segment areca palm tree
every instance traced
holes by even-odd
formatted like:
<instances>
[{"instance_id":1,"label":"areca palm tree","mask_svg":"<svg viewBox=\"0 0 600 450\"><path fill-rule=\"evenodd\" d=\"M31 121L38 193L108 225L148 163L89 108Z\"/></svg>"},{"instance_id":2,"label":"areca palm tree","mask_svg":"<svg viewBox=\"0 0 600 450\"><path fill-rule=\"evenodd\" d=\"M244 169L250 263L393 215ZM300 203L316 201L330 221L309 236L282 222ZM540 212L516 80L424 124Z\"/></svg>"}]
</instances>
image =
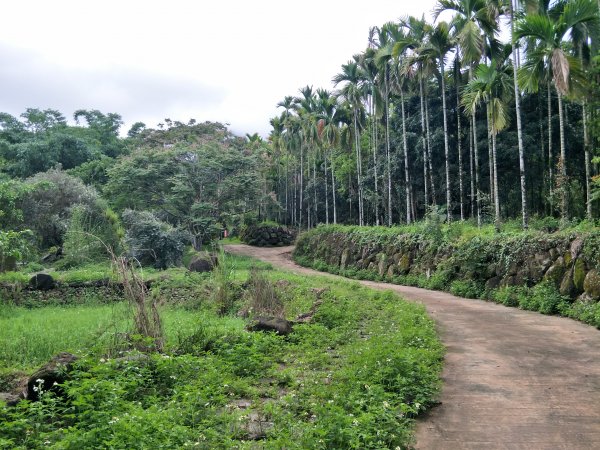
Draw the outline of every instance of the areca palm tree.
<instances>
[{"instance_id":1,"label":"areca palm tree","mask_svg":"<svg viewBox=\"0 0 600 450\"><path fill-rule=\"evenodd\" d=\"M379 46L376 56L376 62L379 73L379 83L382 87L384 103L385 135L386 157L387 191L387 204L388 226L391 226L393 222L392 199L392 179L391 154L389 114L390 104L390 95L391 91L390 86L391 81L390 70L390 65L393 58L392 54L394 42L393 35L395 31L399 29L398 25L389 22L377 30Z\"/></svg>"},{"instance_id":2,"label":"areca palm tree","mask_svg":"<svg viewBox=\"0 0 600 450\"><path fill-rule=\"evenodd\" d=\"M434 26L430 27L428 33L428 41L421 53L426 54L428 53L434 55L438 59L439 65L440 76L439 76L442 99L444 138L445 166L446 180L446 198L447 218L448 224L452 219L452 211L450 181L449 149L447 107L446 101L445 68L446 55L452 48L454 44L450 36L450 32L449 25L445 22L439 22Z\"/></svg>"},{"instance_id":3,"label":"areca palm tree","mask_svg":"<svg viewBox=\"0 0 600 450\"><path fill-rule=\"evenodd\" d=\"M438 17L443 11L450 11L454 13L451 24L463 65L468 66L469 80L473 79L473 68L481 62L482 58L486 53L495 54L501 45L495 36L498 31L498 17L500 9L500 0L439 0L434 12L434 17ZM476 110L472 110L471 123L472 145L471 156L474 161L474 174L475 182L470 196L476 198L476 211L478 224L481 225L481 201L479 177L479 161L477 135ZM473 180L473 172L470 179Z\"/></svg>"},{"instance_id":4,"label":"areca palm tree","mask_svg":"<svg viewBox=\"0 0 600 450\"><path fill-rule=\"evenodd\" d=\"M577 77L580 65L577 59L569 55L565 48L565 41L569 36L574 28L582 24L596 24L598 19L598 4L593 0L571 0L567 2L559 2L545 14L536 13L527 15L516 21L514 35L516 39L524 38L532 40L533 45L527 50L526 59L519 73L520 81L523 86L530 90L538 90L540 67L545 67L549 74L557 94L559 113L560 170L563 184L567 176L563 102L564 97L570 93L573 79ZM567 193L566 186L561 187L561 216L562 220L567 220Z\"/></svg>"},{"instance_id":5,"label":"areca palm tree","mask_svg":"<svg viewBox=\"0 0 600 450\"><path fill-rule=\"evenodd\" d=\"M306 173L310 176L310 162L311 150L314 154L317 132L315 112L315 100L312 86L305 86L299 90L301 96L294 98L295 109L301 122L301 137L300 155L301 159L300 166L300 205L303 206L304 192L303 174L304 172L304 150L307 150L307 164ZM317 202L315 198L311 209L310 198L308 195L306 198L308 204L306 217L307 221L307 227L310 228L312 223L311 211L316 208ZM313 186L317 185L313 177ZM313 176L316 176L315 171L313 171Z\"/></svg>"},{"instance_id":6,"label":"areca palm tree","mask_svg":"<svg viewBox=\"0 0 600 450\"><path fill-rule=\"evenodd\" d=\"M320 143L324 149L324 159L325 199L326 223L329 224L329 206L328 183L328 160L330 161L332 190L333 220L333 224L337 224L336 195L336 189L333 159L331 156L331 151L339 141L339 132L337 122L338 103L336 97L330 92L320 88L317 92L317 115L318 119L317 126L317 130Z\"/></svg>"},{"instance_id":7,"label":"areca palm tree","mask_svg":"<svg viewBox=\"0 0 600 450\"><path fill-rule=\"evenodd\" d=\"M523 229L528 229L528 215L526 191L526 181L525 168L524 151L523 136L521 118L520 97L517 71L520 58L519 55L519 40L515 38L514 25L515 8L513 4L513 0L509 0L509 11L511 27L511 38L513 69L513 81L515 108L517 127L517 132L519 155L520 184L521 190L522 218L522 225Z\"/></svg>"},{"instance_id":8,"label":"areca palm tree","mask_svg":"<svg viewBox=\"0 0 600 450\"><path fill-rule=\"evenodd\" d=\"M353 144L355 149L356 159L358 204L359 210L359 226L364 225L364 208L363 197L362 174L362 155L360 141L360 133L364 108L362 103L363 93L363 85L364 77L360 68L356 61L350 61L342 66L342 72L333 77L333 81L336 86L341 83L345 83L339 92L339 96L345 100L352 112Z\"/></svg>"},{"instance_id":9,"label":"areca palm tree","mask_svg":"<svg viewBox=\"0 0 600 450\"><path fill-rule=\"evenodd\" d=\"M506 50L505 58L494 60L488 65L482 64L476 69L474 78L468 82L464 89L462 102L464 107L469 113L483 102L487 107L488 126L492 142L492 163L494 167L493 187L494 192L495 225L498 232L500 228L500 208L497 170L496 135L507 126L509 117L507 107L513 88L511 84L512 74L512 67L507 64L506 58L510 49Z\"/></svg>"},{"instance_id":10,"label":"areca palm tree","mask_svg":"<svg viewBox=\"0 0 600 450\"><path fill-rule=\"evenodd\" d=\"M375 59L377 43L375 37L377 27L372 27L369 31L369 46L359 57L358 62L364 74L364 79L365 87L364 92L368 109L370 132L369 136L372 153L373 161L374 197L375 223L378 227L380 223L379 203L380 201L379 186L378 163L378 128L377 117L380 110L381 96L377 84L378 74L378 70Z\"/></svg>"},{"instance_id":11,"label":"areca palm tree","mask_svg":"<svg viewBox=\"0 0 600 450\"><path fill-rule=\"evenodd\" d=\"M428 121L426 92L427 82L434 72L437 65L434 55L428 54L419 54L424 47L427 31L430 27L422 16L420 19L413 17L405 17L400 20L401 25L408 31L403 42L397 42L394 47L394 53L408 52L404 62L403 67L404 74L417 77L419 85L421 128L421 139L423 151L424 204L426 209L429 204L429 189L430 187L432 203L436 204L435 185L433 179L433 170L431 160L431 153Z\"/></svg>"}]
</instances>

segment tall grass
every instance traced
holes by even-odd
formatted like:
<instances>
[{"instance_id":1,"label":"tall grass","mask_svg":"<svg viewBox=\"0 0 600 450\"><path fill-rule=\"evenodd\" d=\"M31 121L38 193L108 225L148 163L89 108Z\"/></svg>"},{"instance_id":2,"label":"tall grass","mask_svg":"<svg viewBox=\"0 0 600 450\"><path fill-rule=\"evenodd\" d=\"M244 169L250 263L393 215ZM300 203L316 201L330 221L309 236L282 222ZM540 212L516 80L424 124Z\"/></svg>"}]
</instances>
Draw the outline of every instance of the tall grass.
<instances>
[{"instance_id":1,"label":"tall grass","mask_svg":"<svg viewBox=\"0 0 600 450\"><path fill-rule=\"evenodd\" d=\"M131 330L131 313L129 305L125 302L107 305L84 305L61 307L54 306L32 309L7 305L0 305L0 367L18 370L31 370L45 363L54 355L65 350L80 355L88 354L105 355L115 343L115 339ZM182 338L191 334L196 330L198 324L208 320L207 313L176 308L166 308L161 311L166 338L167 347L176 345ZM243 324L235 322L241 329Z\"/></svg>"}]
</instances>

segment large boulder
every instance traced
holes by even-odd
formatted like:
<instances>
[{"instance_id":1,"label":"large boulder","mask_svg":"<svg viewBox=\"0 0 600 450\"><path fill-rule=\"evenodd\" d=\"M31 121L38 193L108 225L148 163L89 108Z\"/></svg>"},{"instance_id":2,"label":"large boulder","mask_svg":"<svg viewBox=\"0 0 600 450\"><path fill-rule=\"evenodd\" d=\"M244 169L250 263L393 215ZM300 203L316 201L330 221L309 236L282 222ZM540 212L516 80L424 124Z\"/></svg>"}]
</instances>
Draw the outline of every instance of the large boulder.
<instances>
[{"instance_id":1,"label":"large boulder","mask_svg":"<svg viewBox=\"0 0 600 450\"><path fill-rule=\"evenodd\" d=\"M600 272L594 269L589 271L586 276L584 282L584 290L586 294L590 297L595 300L600 300Z\"/></svg>"},{"instance_id":2,"label":"large boulder","mask_svg":"<svg viewBox=\"0 0 600 450\"><path fill-rule=\"evenodd\" d=\"M73 354L66 352L62 352L54 357L47 363L35 372L29 379L27 383L27 387L25 393L25 398L31 401L35 401L39 400L39 395L40 391L58 391L56 386L67 380L68 374L72 368L73 364L78 358Z\"/></svg>"},{"instance_id":3,"label":"large boulder","mask_svg":"<svg viewBox=\"0 0 600 450\"><path fill-rule=\"evenodd\" d=\"M205 256L198 256L192 259L188 267L189 270L193 272L197 272L201 273L208 272L212 271L218 262L217 258L210 255Z\"/></svg>"},{"instance_id":4,"label":"large boulder","mask_svg":"<svg viewBox=\"0 0 600 450\"><path fill-rule=\"evenodd\" d=\"M44 291L53 289L56 285L55 281L51 275L43 273L40 273L33 276L29 281L29 287L34 290L40 290Z\"/></svg>"}]
</instances>

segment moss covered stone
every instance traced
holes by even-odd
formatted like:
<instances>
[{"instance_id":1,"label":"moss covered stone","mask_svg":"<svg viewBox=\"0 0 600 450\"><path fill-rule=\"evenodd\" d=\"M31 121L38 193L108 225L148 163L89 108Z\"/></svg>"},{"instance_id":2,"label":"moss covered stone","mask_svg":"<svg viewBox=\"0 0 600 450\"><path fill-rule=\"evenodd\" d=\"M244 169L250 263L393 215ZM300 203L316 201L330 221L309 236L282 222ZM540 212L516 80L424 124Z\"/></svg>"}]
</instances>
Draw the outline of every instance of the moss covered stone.
<instances>
[{"instance_id":1,"label":"moss covered stone","mask_svg":"<svg viewBox=\"0 0 600 450\"><path fill-rule=\"evenodd\" d=\"M562 281L563 277L565 273L565 266L563 257L558 257L554 264L547 270L544 276L544 280L551 281L558 287Z\"/></svg>"},{"instance_id":2,"label":"moss covered stone","mask_svg":"<svg viewBox=\"0 0 600 450\"><path fill-rule=\"evenodd\" d=\"M571 297L575 296L575 286L573 280L573 270L571 267L565 274L561 282L559 290L562 295Z\"/></svg>"},{"instance_id":3,"label":"moss covered stone","mask_svg":"<svg viewBox=\"0 0 600 450\"><path fill-rule=\"evenodd\" d=\"M345 269L347 265L350 252L351 251L347 248L345 249L344 249L341 255L340 262L340 267L343 269Z\"/></svg>"},{"instance_id":4,"label":"moss covered stone","mask_svg":"<svg viewBox=\"0 0 600 450\"><path fill-rule=\"evenodd\" d=\"M579 293L583 292L584 288L584 282L586 275L586 265L583 259L579 258L575 260L573 271L573 282L576 289Z\"/></svg>"},{"instance_id":5,"label":"moss covered stone","mask_svg":"<svg viewBox=\"0 0 600 450\"><path fill-rule=\"evenodd\" d=\"M389 264L388 259L388 257L386 253L380 253L377 258L378 260L378 272L379 276L383 277L386 273Z\"/></svg>"},{"instance_id":6,"label":"moss covered stone","mask_svg":"<svg viewBox=\"0 0 600 450\"><path fill-rule=\"evenodd\" d=\"M398 270L403 274L407 274L409 271L411 267L411 259L409 253L404 253L406 254L403 254L398 262L397 267L398 265Z\"/></svg>"},{"instance_id":7,"label":"moss covered stone","mask_svg":"<svg viewBox=\"0 0 600 450\"><path fill-rule=\"evenodd\" d=\"M595 269L589 271L586 276L584 282L584 289L586 294L592 298L596 300L600 300L600 273Z\"/></svg>"}]
</instances>

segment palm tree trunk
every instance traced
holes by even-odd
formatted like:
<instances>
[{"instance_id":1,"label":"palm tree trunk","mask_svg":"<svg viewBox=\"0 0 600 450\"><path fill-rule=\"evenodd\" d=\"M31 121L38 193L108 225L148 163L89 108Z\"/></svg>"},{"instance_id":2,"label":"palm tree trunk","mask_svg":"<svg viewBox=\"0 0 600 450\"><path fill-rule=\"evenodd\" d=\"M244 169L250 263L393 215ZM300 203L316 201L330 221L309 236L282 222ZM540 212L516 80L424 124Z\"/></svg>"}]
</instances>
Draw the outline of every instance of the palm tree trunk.
<instances>
[{"instance_id":1,"label":"palm tree trunk","mask_svg":"<svg viewBox=\"0 0 600 450\"><path fill-rule=\"evenodd\" d=\"M420 96L421 118L421 130L422 132L421 137L423 152L423 168L424 190L424 210L426 213L429 203L429 191L428 187L427 164L427 144L425 126L424 98L423 89L423 81L420 76L419 82Z\"/></svg>"},{"instance_id":2,"label":"palm tree trunk","mask_svg":"<svg viewBox=\"0 0 600 450\"><path fill-rule=\"evenodd\" d=\"M553 159L552 136L552 115L551 113L552 109L552 105L551 98L552 100L551 83L548 79L547 92L547 103L548 125L548 142L549 184L550 213L552 216L554 212L553 203L554 177L553 172Z\"/></svg>"},{"instance_id":3,"label":"palm tree trunk","mask_svg":"<svg viewBox=\"0 0 600 450\"><path fill-rule=\"evenodd\" d=\"M292 218L293 222L297 228L301 228L298 220L298 210L297 206L298 194L298 185L299 175L296 173L294 173L294 193L292 201L293 205L292 212Z\"/></svg>"},{"instance_id":4,"label":"palm tree trunk","mask_svg":"<svg viewBox=\"0 0 600 450\"><path fill-rule=\"evenodd\" d=\"M300 175L299 198L299 228L303 227L303 180L304 162L303 145L301 142L300 147Z\"/></svg>"},{"instance_id":5,"label":"palm tree trunk","mask_svg":"<svg viewBox=\"0 0 600 450\"><path fill-rule=\"evenodd\" d=\"M458 152L459 174L459 190L460 216L460 220L463 221L465 217L464 212L464 202L463 179L462 143L461 117L460 106L459 84L460 78L460 70L457 70L457 73L455 77L456 94L457 118L457 146Z\"/></svg>"},{"instance_id":6,"label":"palm tree trunk","mask_svg":"<svg viewBox=\"0 0 600 450\"><path fill-rule=\"evenodd\" d=\"M317 223L318 225L318 215L317 182L316 158L316 156L317 158L316 151L313 160L313 182L314 194L313 192L314 198L314 215L315 213L314 221L315 227Z\"/></svg>"},{"instance_id":7,"label":"palm tree trunk","mask_svg":"<svg viewBox=\"0 0 600 450\"><path fill-rule=\"evenodd\" d=\"M371 138L373 158L374 178L374 196L375 210L376 226L380 226L379 213L379 196L378 181L377 148L377 132L375 114L375 108L374 101L375 97L374 88L373 86L371 99L369 105L372 125L372 129Z\"/></svg>"},{"instance_id":8,"label":"palm tree trunk","mask_svg":"<svg viewBox=\"0 0 600 450\"><path fill-rule=\"evenodd\" d=\"M559 116L560 149L560 157L561 179L561 217L564 222L568 219L567 206L567 194L568 186L567 181L566 158L566 154L564 130L564 114L563 109L562 94L557 89Z\"/></svg>"},{"instance_id":9,"label":"palm tree trunk","mask_svg":"<svg viewBox=\"0 0 600 450\"><path fill-rule=\"evenodd\" d=\"M285 164L286 164L285 168L286 166L285 184L286 182L285 191L285 204L286 220L286 224L289 225L290 223L290 219L289 198L289 160L286 156Z\"/></svg>"},{"instance_id":10,"label":"palm tree trunk","mask_svg":"<svg viewBox=\"0 0 600 450\"><path fill-rule=\"evenodd\" d=\"M385 104L386 112L385 110L386 124L386 148L387 168L388 200L388 226L392 226L393 219L392 214L392 194L391 171L391 165L390 144L389 121L389 92L387 68L386 66L385 81L385 87L386 95Z\"/></svg>"},{"instance_id":11,"label":"palm tree trunk","mask_svg":"<svg viewBox=\"0 0 600 450\"><path fill-rule=\"evenodd\" d=\"M493 182L494 192L495 225L495 228L498 233L500 230L500 210L499 193L498 184L497 165L496 142L496 133L492 132L492 150L494 170L494 178Z\"/></svg>"},{"instance_id":12,"label":"palm tree trunk","mask_svg":"<svg viewBox=\"0 0 600 450\"><path fill-rule=\"evenodd\" d=\"M475 168L475 187L476 199L477 219L478 227L481 227L482 223L481 216L481 198L480 185L479 172L480 174L479 165L478 142L476 119L476 112L473 110L472 117L473 141L474 158Z\"/></svg>"},{"instance_id":13,"label":"palm tree trunk","mask_svg":"<svg viewBox=\"0 0 600 450\"><path fill-rule=\"evenodd\" d=\"M324 171L325 191L325 208L326 224L329 225L329 205L328 194L329 196L328 189L328 185L327 164L327 154L325 150L324 155L324 168L323 166Z\"/></svg>"},{"instance_id":14,"label":"palm tree trunk","mask_svg":"<svg viewBox=\"0 0 600 450\"><path fill-rule=\"evenodd\" d=\"M437 206L435 185L434 180L433 174L432 159L432 152L430 135L429 111L428 106L428 102L426 99L425 104L426 130L427 136L427 160L429 168L430 183L431 191L432 203L435 208Z\"/></svg>"},{"instance_id":15,"label":"palm tree trunk","mask_svg":"<svg viewBox=\"0 0 600 450\"><path fill-rule=\"evenodd\" d=\"M520 183L521 187L522 213L522 225L523 229L528 229L528 214L526 192L526 181L525 172L524 149L522 131L521 115L520 106L520 95L518 85L517 73L519 66L519 49L515 42L513 42L513 76L515 103L515 107L517 123L517 129L519 156ZM513 4L513 0L511 0L510 3L511 29L511 33L514 37L514 26L513 13L514 9Z\"/></svg>"},{"instance_id":16,"label":"palm tree trunk","mask_svg":"<svg viewBox=\"0 0 600 450\"><path fill-rule=\"evenodd\" d=\"M490 111L487 107L487 118L488 136L487 134L488 144L489 180L490 200L493 204L495 195L494 184L493 186L494 172L495 168L493 162L492 136L492 125Z\"/></svg>"},{"instance_id":17,"label":"palm tree trunk","mask_svg":"<svg viewBox=\"0 0 600 450\"><path fill-rule=\"evenodd\" d=\"M364 225L363 221L362 198L362 192L361 169L360 146L360 139L358 127L357 111L355 109L354 113L355 145L357 176L358 203L359 227Z\"/></svg>"},{"instance_id":18,"label":"palm tree trunk","mask_svg":"<svg viewBox=\"0 0 600 450\"><path fill-rule=\"evenodd\" d=\"M445 83L444 64L442 59L440 59L441 79L442 100L443 112L444 140L445 161L446 183L446 196L447 218L447 222L450 223L452 216L450 182L449 157L448 129L447 120L447 111L445 89Z\"/></svg>"},{"instance_id":19,"label":"palm tree trunk","mask_svg":"<svg viewBox=\"0 0 600 450\"><path fill-rule=\"evenodd\" d=\"M591 173L590 150L589 134L587 122L588 122L587 111L587 100L583 100L582 105L583 131L584 135L584 148L585 170L585 179L586 197L586 218L590 221L592 218L592 206L590 186Z\"/></svg>"},{"instance_id":20,"label":"palm tree trunk","mask_svg":"<svg viewBox=\"0 0 600 450\"><path fill-rule=\"evenodd\" d=\"M543 126L543 119L542 102L541 91L538 95L538 108L539 130L540 147L541 157L541 181L542 190L541 194L543 200L544 197L544 191L547 183L546 164L545 137ZM547 211L547 206L541 201L544 211ZM540 210L538 202L537 212L539 213ZM551 212L546 212L547 216L551 215Z\"/></svg>"},{"instance_id":21,"label":"palm tree trunk","mask_svg":"<svg viewBox=\"0 0 600 450\"><path fill-rule=\"evenodd\" d=\"M469 165L470 187L470 217L474 218L476 213L475 208L475 193L474 170L474 164L473 141L473 128L471 123L469 126Z\"/></svg>"},{"instance_id":22,"label":"palm tree trunk","mask_svg":"<svg viewBox=\"0 0 600 450\"><path fill-rule=\"evenodd\" d=\"M407 224L411 224L411 207L410 190L409 169L408 150L406 132L405 115L404 94L402 88L400 91L401 106L402 120L403 142L404 155L405 177L405 185L406 207L406 220Z\"/></svg>"},{"instance_id":23,"label":"palm tree trunk","mask_svg":"<svg viewBox=\"0 0 600 450\"><path fill-rule=\"evenodd\" d=\"M336 198L336 187L335 182L334 167L333 158L331 158L330 169L331 173L332 187L332 193L333 215L333 223L337 225L337 219Z\"/></svg>"}]
</instances>

